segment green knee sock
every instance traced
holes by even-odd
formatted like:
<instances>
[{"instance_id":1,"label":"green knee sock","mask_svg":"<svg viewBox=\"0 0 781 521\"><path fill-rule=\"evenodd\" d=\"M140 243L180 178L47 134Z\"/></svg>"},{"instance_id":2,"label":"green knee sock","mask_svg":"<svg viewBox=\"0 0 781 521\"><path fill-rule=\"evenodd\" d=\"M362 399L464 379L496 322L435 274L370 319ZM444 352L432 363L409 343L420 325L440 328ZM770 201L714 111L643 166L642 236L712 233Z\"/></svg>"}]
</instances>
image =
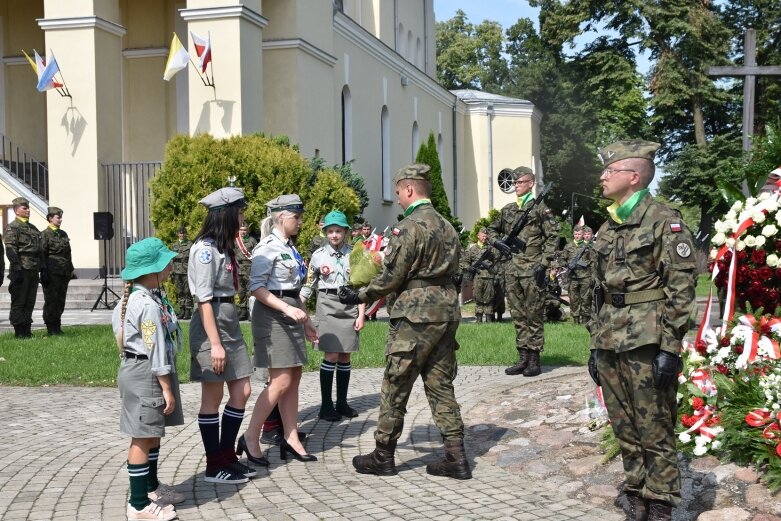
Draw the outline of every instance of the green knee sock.
<instances>
[{"instance_id":1,"label":"green knee sock","mask_svg":"<svg viewBox=\"0 0 781 521\"><path fill-rule=\"evenodd\" d=\"M143 509L151 502L148 497L147 482L149 475L149 464L132 464L128 463L127 468L130 484L130 495L129 502L131 506L137 510Z\"/></svg>"},{"instance_id":2,"label":"green knee sock","mask_svg":"<svg viewBox=\"0 0 781 521\"><path fill-rule=\"evenodd\" d=\"M158 461L160 446L150 449L149 454L149 472L147 482L147 492L151 492L157 490L159 483L157 475Z\"/></svg>"},{"instance_id":3,"label":"green knee sock","mask_svg":"<svg viewBox=\"0 0 781 521\"><path fill-rule=\"evenodd\" d=\"M333 404L332 394L334 374L336 364L328 361L324 359L321 363L320 372L320 378L321 398L322 402L321 409L321 414L322 414L333 409L334 405Z\"/></svg>"},{"instance_id":4,"label":"green knee sock","mask_svg":"<svg viewBox=\"0 0 781 521\"><path fill-rule=\"evenodd\" d=\"M351 362L343 363L339 362L337 365L336 376L336 387L337 407L347 405L347 395L351 372Z\"/></svg>"}]
</instances>

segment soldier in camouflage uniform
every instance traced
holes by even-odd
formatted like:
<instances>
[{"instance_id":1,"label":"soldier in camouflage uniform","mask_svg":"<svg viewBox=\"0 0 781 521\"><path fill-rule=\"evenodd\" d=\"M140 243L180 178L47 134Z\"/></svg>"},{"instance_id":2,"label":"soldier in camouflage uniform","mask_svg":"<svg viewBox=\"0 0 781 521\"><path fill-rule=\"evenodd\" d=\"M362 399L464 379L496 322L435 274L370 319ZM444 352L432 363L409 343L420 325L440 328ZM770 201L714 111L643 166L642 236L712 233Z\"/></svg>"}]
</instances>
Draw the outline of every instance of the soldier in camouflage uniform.
<instances>
[{"instance_id":1,"label":"soldier in camouflage uniform","mask_svg":"<svg viewBox=\"0 0 781 521\"><path fill-rule=\"evenodd\" d=\"M177 300L180 310L177 318L181 320L190 319L192 316L193 304L188 282L188 276L187 272L188 266L190 249L193 243L187 237L187 231L184 225L181 225L177 231L178 241L171 246L171 250L177 253L177 256L173 259L172 264L173 270L170 277L175 287L177 296Z\"/></svg>"},{"instance_id":2,"label":"soldier in camouflage uniform","mask_svg":"<svg viewBox=\"0 0 781 521\"><path fill-rule=\"evenodd\" d=\"M593 286L591 277L592 257L592 249L589 243L594 233L588 226L577 226L573 232L574 238L573 242L567 244L562 252L560 263L561 269L567 269L569 281L568 291L570 310L575 324L587 324L590 319L592 302L592 290ZM577 257L577 263L573 263Z\"/></svg>"},{"instance_id":3,"label":"soldier in camouflage uniform","mask_svg":"<svg viewBox=\"0 0 781 521\"><path fill-rule=\"evenodd\" d=\"M307 248L307 260L310 260L314 252L321 247L325 246L328 242L325 235L323 231L324 225L324 216L318 222L319 231L318 235L314 236L310 241ZM348 243L354 243L351 239Z\"/></svg>"},{"instance_id":4,"label":"soldier in camouflage uniform","mask_svg":"<svg viewBox=\"0 0 781 521\"><path fill-rule=\"evenodd\" d=\"M601 179L604 196L615 202L608 210L611 218L600 227L594 246L594 262L596 317L589 325L592 338L589 371L595 382L602 386L605 403L622 455L626 480L623 488L629 501L628 519L658 521L671 519L672 508L681 502L681 481L678 467L675 432L677 379L683 335L688 331L690 313L694 302L696 269L692 238L679 213L655 201L646 189L654 175L653 157L660 144L644 141L619 141L599 151L605 167Z\"/></svg>"},{"instance_id":5,"label":"soldier in camouflage uniform","mask_svg":"<svg viewBox=\"0 0 781 521\"><path fill-rule=\"evenodd\" d=\"M249 230L246 224L242 224L235 241L238 252L236 256L239 267L239 289L238 293L239 297L238 316L238 320L249 320L250 316L248 306L250 294L248 287L249 277L252 264L251 259L253 250L258 242L249 234Z\"/></svg>"},{"instance_id":6,"label":"soldier in camouflage uniform","mask_svg":"<svg viewBox=\"0 0 781 521\"><path fill-rule=\"evenodd\" d=\"M434 208L428 198L431 192L428 165L414 164L399 170L394 177L398 201L404 212L404 217L392 230L381 273L357 292L347 285L340 289L340 300L346 304L368 303L387 295L395 294L395 299L388 298L390 326L386 347L386 365L382 387L379 419L375 434L376 448L372 453L355 457L352 463L359 473L382 475L396 475L394 456L397 440L402 432L407 403L414 383L421 375L434 420L444 439L445 457L437 463L426 465L428 474L470 480L471 472L463 445L464 429L459 406L455 398L453 382L457 372L455 335L461 318L457 290L452 280L459 272L460 243L458 233Z\"/></svg>"},{"instance_id":7,"label":"soldier in camouflage uniform","mask_svg":"<svg viewBox=\"0 0 781 521\"><path fill-rule=\"evenodd\" d=\"M525 226L517 237L527 245L523 252L513 255L510 247L500 239L510 232L516 219L526 206L534 202L532 191L535 180L533 172L528 167L518 167L513 172L516 193L518 200L503 207L500 215L488 228L490 243L505 256L513 256L505 268L505 285L508 301L516 332L516 347L519 353L519 361L504 371L509 375L522 374L529 377L540 375L540 356L544 342L544 310L548 271L555 255L558 239L558 226L549 208L543 202L534 207Z\"/></svg>"},{"instance_id":8,"label":"soldier in camouflage uniform","mask_svg":"<svg viewBox=\"0 0 781 521\"><path fill-rule=\"evenodd\" d=\"M509 258L500 258L496 260L495 269L496 271L494 281L495 296L494 300L495 320L497 322L503 322L503 315L506 309L505 296L506 296L505 281L505 273Z\"/></svg>"},{"instance_id":9,"label":"soldier in camouflage uniform","mask_svg":"<svg viewBox=\"0 0 781 521\"><path fill-rule=\"evenodd\" d=\"M5 238L6 254L10 262L9 269L9 292L11 296L11 308L8 321L13 325L16 338L32 338L31 328L33 307L34 308L39 280L39 271L41 267L41 244L40 233L36 227L29 222L30 211L28 200L19 196L12 201L14 211L16 218L6 227Z\"/></svg>"},{"instance_id":10,"label":"soldier in camouflage uniform","mask_svg":"<svg viewBox=\"0 0 781 521\"><path fill-rule=\"evenodd\" d=\"M41 232L41 245L43 258L40 279L44 294L43 318L50 336L63 334L61 327L61 317L65 307L68 285L73 273L73 269L71 250L69 238L66 232L60 228L62 221L63 210L56 207L48 207L47 213L48 227Z\"/></svg>"},{"instance_id":11,"label":"soldier in camouflage uniform","mask_svg":"<svg viewBox=\"0 0 781 521\"><path fill-rule=\"evenodd\" d=\"M473 280L473 295L475 303L475 319L476 323L482 323L484 316L486 321L494 322L494 302L495 296L494 275L491 270L482 268L478 270L474 275ZM469 269L473 263L477 261L483 254L486 248L490 247L486 245L487 235L487 229L481 228L477 235L478 241L468 247L461 260L461 270L465 277L471 277L472 275ZM491 258L488 263L492 262Z\"/></svg>"}]
</instances>

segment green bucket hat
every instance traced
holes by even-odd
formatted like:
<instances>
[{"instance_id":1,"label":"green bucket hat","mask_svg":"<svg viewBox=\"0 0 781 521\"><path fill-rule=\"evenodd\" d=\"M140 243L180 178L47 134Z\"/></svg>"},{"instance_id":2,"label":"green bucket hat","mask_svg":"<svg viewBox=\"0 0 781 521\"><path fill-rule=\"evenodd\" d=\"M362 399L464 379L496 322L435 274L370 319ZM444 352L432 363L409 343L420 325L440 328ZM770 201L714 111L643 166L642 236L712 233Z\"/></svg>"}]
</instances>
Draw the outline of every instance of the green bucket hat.
<instances>
[{"instance_id":1,"label":"green bucket hat","mask_svg":"<svg viewBox=\"0 0 781 521\"><path fill-rule=\"evenodd\" d=\"M134 280L144 275L161 272L171 261L177 254L167 248L165 244L159 239L155 237L151 237L142 240L130 246L126 253L126 267L122 270L121 275L122 279L127 281Z\"/></svg>"},{"instance_id":2,"label":"green bucket hat","mask_svg":"<svg viewBox=\"0 0 781 521\"><path fill-rule=\"evenodd\" d=\"M344 213L336 210L329 212L326 216L325 215L323 228L327 228L328 226L335 225L348 229L351 229L350 225L348 224L347 219Z\"/></svg>"}]
</instances>

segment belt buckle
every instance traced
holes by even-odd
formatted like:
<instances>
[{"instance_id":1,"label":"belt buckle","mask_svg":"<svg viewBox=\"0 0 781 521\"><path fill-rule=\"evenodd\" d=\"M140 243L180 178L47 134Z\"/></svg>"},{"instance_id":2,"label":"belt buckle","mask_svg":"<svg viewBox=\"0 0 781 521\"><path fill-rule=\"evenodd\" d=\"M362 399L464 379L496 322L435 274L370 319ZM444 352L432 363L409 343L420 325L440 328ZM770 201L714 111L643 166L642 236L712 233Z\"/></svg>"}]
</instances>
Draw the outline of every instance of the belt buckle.
<instances>
[{"instance_id":1,"label":"belt buckle","mask_svg":"<svg viewBox=\"0 0 781 521\"><path fill-rule=\"evenodd\" d=\"M620 308L625 307L625 296L622 292L617 294L611 294L611 303L613 307Z\"/></svg>"}]
</instances>

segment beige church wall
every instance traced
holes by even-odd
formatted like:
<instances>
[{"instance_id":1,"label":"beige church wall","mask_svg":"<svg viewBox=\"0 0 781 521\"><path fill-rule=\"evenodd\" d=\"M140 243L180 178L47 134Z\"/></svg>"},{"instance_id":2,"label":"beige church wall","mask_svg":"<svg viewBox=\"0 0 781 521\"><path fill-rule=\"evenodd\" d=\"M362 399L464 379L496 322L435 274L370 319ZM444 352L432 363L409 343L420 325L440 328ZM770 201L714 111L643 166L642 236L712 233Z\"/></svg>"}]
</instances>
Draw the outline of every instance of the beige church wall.
<instances>
[{"instance_id":1,"label":"beige church wall","mask_svg":"<svg viewBox=\"0 0 781 521\"><path fill-rule=\"evenodd\" d=\"M489 211L488 168L487 162L488 148L487 117L483 114L463 114L461 118L464 131L463 139L460 146L463 151L462 161L460 165L459 190L460 199L459 210L459 217L467 228L471 227L477 219L486 215ZM494 198L499 188L494 187Z\"/></svg>"},{"instance_id":2,"label":"beige church wall","mask_svg":"<svg viewBox=\"0 0 781 521\"><path fill-rule=\"evenodd\" d=\"M303 80L297 68L290 67L290 63L296 63L298 50L292 49L276 49L263 51L263 60L264 70L263 79L265 126L264 133L278 135L283 134L288 136L292 143L299 143L299 121L300 107L293 93L297 93L299 89L299 81ZM273 25L270 21L269 28Z\"/></svg>"},{"instance_id":3,"label":"beige church wall","mask_svg":"<svg viewBox=\"0 0 781 521\"><path fill-rule=\"evenodd\" d=\"M297 11L293 3L285 0L264 0L262 4L262 15L269 20L268 26L264 29L263 34L264 40L270 40L290 38L297 33Z\"/></svg>"},{"instance_id":4,"label":"beige church wall","mask_svg":"<svg viewBox=\"0 0 781 521\"><path fill-rule=\"evenodd\" d=\"M169 0L121 0L121 24L127 29L127 33L122 37L123 48L128 49L155 48L168 47L171 39L171 30L169 24L168 14L173 8L173 3ZM181 41L186 45L186 40Z\"/></svg>"},{"instance_id":5,"label":"beige church wall","mask_svg":"<svg viewBox=\"0 0 781 521\"><path fill-rule=\"evenodd\" d=\"M10 205L12 200L19 196L0 178L0 203L4 205ZM40 230L49 225L46 219L46 213L43 213L33 206L31 205L30 222ZM4 233L4 230L0 230L0 234ZM8 212L13 215L12 209ZM65 223L62 227L65 228ZM6 268L9 266L6 263Z\"/></svg>"},{"instance_id":6,"label":"beige church wall","mask_svg":"<svg viewBox=\"0 0 781 521\"><path fill-rule=\"evenodd\" d=\"M537 171L532 162L533 158L531 124L531 119L527 118L504 116L495 116L493 120L493 135L494 151L493 158L494 208L500 208L516 199L515 193L505 194L498 186L497 179L499 172L505 168L513 169L519 166L525 166ZM538 159L535 155L534 160Z\"/></svg>"},{"instance_id":7,"label":"beige church wall","mask_svg":"<svg viewBox=\"0 0 781 521\"><path fill-rule=\"evenodd\" d=\"M118 23L120 19L119 12L119 0L46 0L46 17L50 19L75 17L84 16L95 16Z\"/></svg>"}]
</instances>

